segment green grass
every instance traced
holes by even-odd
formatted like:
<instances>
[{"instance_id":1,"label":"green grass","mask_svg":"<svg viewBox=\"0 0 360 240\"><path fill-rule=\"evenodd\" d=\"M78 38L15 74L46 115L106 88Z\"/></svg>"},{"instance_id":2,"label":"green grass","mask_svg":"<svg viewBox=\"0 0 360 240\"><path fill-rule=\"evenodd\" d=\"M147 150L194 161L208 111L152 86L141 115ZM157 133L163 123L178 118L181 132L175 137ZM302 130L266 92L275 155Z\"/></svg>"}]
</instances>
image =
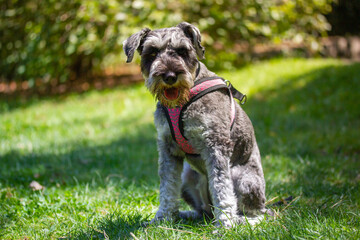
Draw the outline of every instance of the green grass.
<instances>
[{"instance_id":1,"label":"green grass","mask_svg":"<svg viewBox=\"0 0 360 240\"><path fill-rule=\"evenodd\" d=\"M264 222L256 226L238 226L230 230L221 229L214 235L215 226L206 222L168 222L146 228L140 224L153 218L158 206L158 192L156 134L153 122L154 100L142 85L103 91L92 91L84 94L42 99L19 99L8 101L0 101L0 239L53 239L57 238L80 239L241 239L360 239L360 106L360 64L352 64L334 60L312 59L278 59L251 65L236 72L223 72L218 74L228 79L241 91L248 94L248 102L244 108L252 120L260 147L267 186L267 198L280 200L291 195L297 198L292 204L275 208L279 215L275 220ZM41 191L34 191L28 186L34 179L46 188Z\"/></svg>"}]
</instances>

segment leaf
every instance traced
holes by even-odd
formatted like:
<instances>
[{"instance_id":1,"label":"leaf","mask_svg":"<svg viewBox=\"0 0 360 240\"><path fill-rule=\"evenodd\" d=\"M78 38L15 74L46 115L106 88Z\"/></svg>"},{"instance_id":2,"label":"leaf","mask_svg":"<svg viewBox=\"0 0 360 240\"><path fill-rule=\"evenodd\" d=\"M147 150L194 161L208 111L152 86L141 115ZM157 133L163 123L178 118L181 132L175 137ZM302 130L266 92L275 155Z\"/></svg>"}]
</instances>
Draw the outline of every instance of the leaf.
<instances>
[{"instance_id":1,"label":"leaf","mask_svg":"<svg viewBox=\"0 0 360 240\"><path fill-rule=\"evenodd\" d=\"M29 186L33 191L39 191L45 189L45 187L40 184L36 181L32 181Z\"/></svg>"}]
</instances>

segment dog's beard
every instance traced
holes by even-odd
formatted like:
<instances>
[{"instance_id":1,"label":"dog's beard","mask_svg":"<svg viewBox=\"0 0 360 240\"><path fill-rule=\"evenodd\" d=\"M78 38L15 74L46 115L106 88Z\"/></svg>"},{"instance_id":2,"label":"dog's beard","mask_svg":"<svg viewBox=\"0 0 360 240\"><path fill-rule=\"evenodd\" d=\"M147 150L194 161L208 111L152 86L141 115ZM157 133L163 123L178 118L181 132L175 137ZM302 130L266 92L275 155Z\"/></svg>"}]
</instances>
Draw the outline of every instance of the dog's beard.
<instances>
[{"instance_id":1,"label":"dog's beard","mask_svg":"<svg viewBox=\"0 0 360 240\"><path fill-rule=\"evenodd\" d=\"M180 74L176 83L172 85L169 85L163 82L161 77L152 77L151 75L147 81L151 84L147 86L152 95L154 95L157 100L164 106L169 108L173 108L177 107L182 106L188 102L190 94L190 89L193 85L193 81L191 81L191 74ZM177 94L177 97L172 100L166 96L165 91L171 91L176 92L173 94ZM172 88L175 89L177 90L172 90Z\"/></svg>"}]
</instances>

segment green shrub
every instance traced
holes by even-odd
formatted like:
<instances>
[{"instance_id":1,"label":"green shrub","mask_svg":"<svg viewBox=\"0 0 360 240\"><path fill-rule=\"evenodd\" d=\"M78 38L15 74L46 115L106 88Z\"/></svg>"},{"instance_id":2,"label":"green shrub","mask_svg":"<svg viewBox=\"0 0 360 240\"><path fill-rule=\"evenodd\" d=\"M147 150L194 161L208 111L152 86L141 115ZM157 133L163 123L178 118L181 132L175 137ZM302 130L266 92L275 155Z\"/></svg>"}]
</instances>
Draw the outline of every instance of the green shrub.
<instances>
[{"instance_id":1,"label":"green shrub","mask_svg":"<svg viewBox=\"0 0 360 240\"><path fill-rule=\"evenodd\" d=\"M165 2L160 0L150 1L140 0L128 1L104 0L100 1L92 0L51 0L45 1L29 0L25 1L15 0L5 0L0 3L1 10L0 15L0 77L4 79L27 80L32 83L40 77L45 83L53 79L63 81L79 77L85 77L100 70L106 59L111 59L120 54L123 40L132 33L146 26L154 28L172 26L182 21L186 21L196 24L204 34L203 42L208 52L206 61L212 67L229 68L244 61L232 50L245 41L251 45L256 42L273 41L277 42L285 38L300 41L319 36L329 29L329 25L323 15L331 10L331 0L274 0L270 1L260 0L183 0L179 1L171 0Z\"/></svg>"},{"instance_id":2,"label":"green shrub","mask_svg":"<svg viewBox=\"0 0 360 240\"><path fill-rule=\"evenodd\" d=\"M64 0L36 1L29 0L24 5L23 1L8 1L1 6L7 10L2 12L0 29L3 36L1 42L2 46L1 51L1 70L3 77L13 79L56 78L65 81L73 74L77 76L86 74L88 70L91 71L93 67L97 67L105 55L112 51L117 42L116 41L119 34L119 29L115 24L122 19L117 19L118 3L111 5L109 1L103 1L101 5L98 1L81 1L77 0L69 1Z\"/></svg>"},{"instance_id":3,"label":"green shrub","mask_svg":"<svg viewBox=\"0 0 360 240\"><path fill-rule=\"evenodd\" d=\"M222 68L227 68L235 63L242 64L246 59L236 57L234 60L233 53L237 46L244 46L250 50L255 43L264 42L273 42L278 43L285 39L300 42L306 42L313 41L315 38L325 34L331 27L323 15L331 11L331 4L332 0L269 0L218 0L212 1L200 0L188 1L189 2L183 10L184 18L198 23L201 30L208 33L205 38L206 45L211 46L217 46L208 48L212 54L207 56L210 64ZM225 52L230 50L230 58L223 59L223 61L216 60L219 52Z\"/></svg>"}]
</instances>

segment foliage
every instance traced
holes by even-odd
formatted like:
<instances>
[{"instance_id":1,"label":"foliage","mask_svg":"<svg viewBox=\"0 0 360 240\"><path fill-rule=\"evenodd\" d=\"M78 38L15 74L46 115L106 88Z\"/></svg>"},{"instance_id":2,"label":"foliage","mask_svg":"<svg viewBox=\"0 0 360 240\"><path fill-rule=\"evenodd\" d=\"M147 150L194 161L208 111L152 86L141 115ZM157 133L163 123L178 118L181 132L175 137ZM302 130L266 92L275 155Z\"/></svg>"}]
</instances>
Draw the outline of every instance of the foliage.
<instances>
[{"instance_id":1,"label":"foliage","mask_svg":"<svg viewBox=\"0 0 360 240\"><path fill-rule=\"evenodd\" d=\"M205 39L207 45L212 47L208 48L210 51L208 65L222 68L243 63L245 59L239 58L236 54L236 47L244 46L249 52L255 43L272 41L279 44L283 40L293 40L298 43L306 41L313 41L317 37L325 34L331 27L322 14L327 13L331 11L331 0L322 0L318 1L310 0L297 0L293 1L281 0L265 1L267 0L224 0L210 1L196 0L191 4L184 4L184 18L188 19L199 24L200 29L207 33ZM223 57L219 62L218 57L219 51L222 57L221 52L225 52L228 56Z\"/></svg>"},{"instance_id":2,"label":"foliage","mask_svg":"<svg viewBox=\"0 0 360 240\"><path fill-rule=\"evenodd\" d=\"M132 234L141 239L302 239L360 239L360 182L359 167L360 131L360 109L357 101L360 97L360 64L348 64L340 61L315 59L288 59L270 61L248 66L238 71L217 73L233 83L235 87L248 95L248 102L243 107L252 120L262 156L263 169L267 183L266 187L267 199L277 201L292 195L298 199L291 204L275 209L280 215L275 220L264 222L255 227L239 226L231 230L221 229L214 235L215 225L203 221L191 222L162 223L158 226L142 227L141 223L152 218L158 207L158 191L156 135L153 123L154 100L143 85L121 88L98 92L92 91L79 95L70 95L57 98L0 101L0 239L133 239ZM34 179L46 188L41 191L34 191L28 186Z\"/></svg>"},{"instance_id":3,"label":"foliage","mask_svg":"<svg viewBox=\"0 0 360 240\"><path fill-rule=\"evenodd\" d=\"M207 48L209 53L206 60L210 67L228 68L243 61L236 53L236 47L245 42L252 44L258 41L273 41L278 42L283 38L299 41L324 34L329 26L322 14L327 13L331 10L331 0L298 0L294 1L282 0L265 1L261 0L185 0L151 1L143 0L127 1L105 0L101 1L91 0L63 0L35 1L5 0L0 3L0 56L1 60L0 65L1 78L6 79L30 80L30 85L34 83L34 79L41 78L45 83L54 78L63 81L79 77L86 77L99 70L105 65L117 58L121 51L122 41L131 34L143 27L148 26L153 28L173 26L182 21L191 22L198 26L204 34L204 44Z\"/></svg>"},{"instance_id":4,"label":"foliage","mask_svg":"<svg viewBox=\"0 0 360 240\"><path fill-rule=\"evenodd\" d=\"M30 1L25 2L21 1L3 1L1 8L6 10L1 12L3 20L0 27L2 34L1 71L5 78L12 79L32 79L40 77L47 81L54 77L64 81L70 77L70 73L79 75L91 70L93 66L98 66L104 56L112 51L117 42L117 38L121 29L115 24L124 20L118 17L119 4L114 1L105 1L101 4L97 1L65 1Z\"/></svg>"}]
</instances>

